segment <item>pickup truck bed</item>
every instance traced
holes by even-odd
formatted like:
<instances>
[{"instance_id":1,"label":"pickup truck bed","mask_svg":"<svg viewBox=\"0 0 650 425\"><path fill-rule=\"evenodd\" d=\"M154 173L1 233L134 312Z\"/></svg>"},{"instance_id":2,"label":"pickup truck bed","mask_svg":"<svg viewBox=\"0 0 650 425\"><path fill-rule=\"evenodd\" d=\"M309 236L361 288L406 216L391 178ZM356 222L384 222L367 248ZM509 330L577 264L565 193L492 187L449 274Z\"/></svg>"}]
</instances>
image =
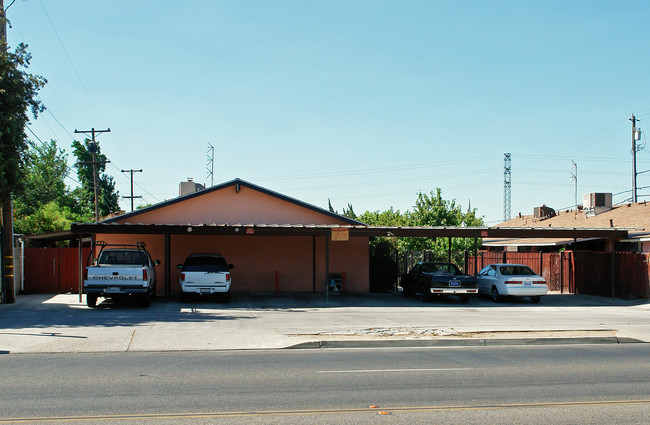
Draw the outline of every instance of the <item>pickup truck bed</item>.
<instances>
[{"instance_id":1,"label":"pickup truck bed","mask_svg":"<svg viewBox=\"0 0 650 425\"><path fill-rule=\"evenodd\" d=\"M144 306L148 306L152 296L155 296L156 286L156 280L155 265L159 262L154 262L142 244L135 247L122 246L118 248L110 248L103 244L97 259L92 266L86 267L86 275L84 279L84 289L86 293L88 307L95 307L98 297L112 298L129 297L140 297Z\"/></svg>"}]
</instances>

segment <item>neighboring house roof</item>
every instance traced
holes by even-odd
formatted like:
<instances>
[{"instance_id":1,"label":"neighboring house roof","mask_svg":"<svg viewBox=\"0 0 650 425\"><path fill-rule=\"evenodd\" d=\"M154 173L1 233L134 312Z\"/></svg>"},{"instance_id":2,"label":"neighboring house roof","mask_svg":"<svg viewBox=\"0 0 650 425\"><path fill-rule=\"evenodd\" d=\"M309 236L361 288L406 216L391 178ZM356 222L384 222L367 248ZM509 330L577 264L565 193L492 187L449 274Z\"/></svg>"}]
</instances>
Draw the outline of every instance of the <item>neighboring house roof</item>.
<instances>
[{"instance_id":1,"label":"neighboring house roof","mask_svg":"<svg viewBox=\"0 0 650 425\"><path fill-rule=\"evenodd\" d=\"M254 184L237 178L233 180L217 185L183 196L169 200L138 210L103 220L99 223L106 223L129 222L133 223L137 222L137 216L150 213L176 204L190 201L200 197L208 196L213 193L230 187L235 187L237 194L241 188L247 188L272 197L277 199L330 218L332 224L336 224L363 225L363 223L304 202ZM309 223L295 223L293 222L289 224L311 224Z\"/></svg>"},{"instance_id":2,"label":"neighboring house roof","mask_svg":"<svg viewBox=\"0 0 650 425\"><path fill-rule=\"evenodd\" d=\"M612 209L594 214L588 214L586 210L569 210L556 212L557 216L548 218L536 218L532 215L520 216L504 222L493 227L500 228L539 227L564 228L609 228L628 229L629 235L625 242L635 242L650 241L650 203L643 203L614 205ZM528 239L500 239L486 238L482 241L484 246L562 246L574 243L574 239L562 238ZM591 239L578 239L578 241L586 241Z\"/></svg>"}]
</instances>

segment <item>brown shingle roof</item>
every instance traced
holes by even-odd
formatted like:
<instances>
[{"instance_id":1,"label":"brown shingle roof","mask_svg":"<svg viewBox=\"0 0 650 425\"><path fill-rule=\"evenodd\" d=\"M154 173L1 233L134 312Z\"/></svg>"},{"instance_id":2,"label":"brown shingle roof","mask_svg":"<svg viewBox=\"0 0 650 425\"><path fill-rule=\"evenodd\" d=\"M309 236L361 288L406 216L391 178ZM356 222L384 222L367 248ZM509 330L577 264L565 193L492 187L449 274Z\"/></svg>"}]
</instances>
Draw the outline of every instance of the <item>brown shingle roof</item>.
<instances>
[{"instance_id":1,"label":"brown shingle roof","mask_svg":"<svg viewBox=\"0 0 650 425\"><path fill-rule=\"evenodd\" d=\"M650 203L643 203L615 205L611 210L601 212L595 215L587 214L586 210L557 211L555 217L547 218L536 218L532 215L517 217L495 226L500 228L507 227L541 227L564 228L617 228L636 229L630 230L629 239L638 239L650 237ZM487 238L483 241L485 245L501 246L508 245L563 245L572 243L572 240L564 239L547 239L541 240L523 239L499 240Z\"/></svg>"}]
</instances>

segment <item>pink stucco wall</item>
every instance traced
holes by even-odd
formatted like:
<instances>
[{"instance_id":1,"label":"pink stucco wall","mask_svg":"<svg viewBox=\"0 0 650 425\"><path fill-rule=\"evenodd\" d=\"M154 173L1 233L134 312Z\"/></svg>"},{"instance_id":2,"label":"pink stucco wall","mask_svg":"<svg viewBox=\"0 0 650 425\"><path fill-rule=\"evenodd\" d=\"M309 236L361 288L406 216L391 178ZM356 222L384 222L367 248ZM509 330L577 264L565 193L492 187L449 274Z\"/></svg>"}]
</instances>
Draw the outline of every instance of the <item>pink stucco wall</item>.
<instances>
[{"instance_id":1,"label":"pink stucco wall","mask_svg":"<svg viewBox=\"0 0 650 425\"><path fill-rule=\"evenodd\" d=\"M118 222L150 224L224 224L342 224L344 222L338 222L332 217L300 206L242 185L237 193L235 186L229 186L222 189L209 192L157 209L139 214L133 217Z\"/></svg>"},{"instance_id":2,"label":"pink stucco wall","mask_svg":"<svg viewBox=\"0 0 650 425\"><path fill-rule=\"evenodd\" d=\"M224 236L172 235L170 239L171 263L170 277L172 294L178 293L180 273L176 265L183 263L188 254L195 252L213 252L222 254L228 262L234 265L232 272L232 292L275 292L275 272L279 273L279 292L312 292L314 267L313 255L314 239L310 236L258 236L254 235ZM338 273L345 272L347 276L346 291L360 293L369 292L369 272L368 237L352 238L346 242L329 242L330 258L329 273ZM153 258L162 261L157 268L157 293L164 293L164 237L160 235L106 235L97 235L97 239L111 243L126 243L133 244L139 241L144 241ZM326 281L326 242L324 236L315 237L316 253L316 292L324 293Z\"/></svg>"},{"instance_id":3,"label":"pink stucco wall","mask_svg":"<svg viewBox=\"0 0 650 425\"><path fill-rule=\"evenodd\" d=\"M229 236L172 235L170 239L171 262L171 293L178 293L180 272L176 266L184 261L187 255L194 252L219 252L235 266L232 272L232 292L271 292L275 290L275 273L279 271L279 292L313 292L314 240L312 236L269 236L251 235ZM342 220L253 189L242 185L238 193L234 185L206 193L117 221L121 223L164 224L300 224L346 224ZM330 273L347 273L347 292L369 292L369 276L368 237L357 237L344 242L330 241ZM109 243L133 243L144 240L153 258L162 261L157 268L158 283L157 289L160 294L164 291L164 235L111 235L97 235L97 240L103 240ZM326 282L326 238L320 235L316 240L316 292L324 293Z\"/></svg>"}]
</instances>

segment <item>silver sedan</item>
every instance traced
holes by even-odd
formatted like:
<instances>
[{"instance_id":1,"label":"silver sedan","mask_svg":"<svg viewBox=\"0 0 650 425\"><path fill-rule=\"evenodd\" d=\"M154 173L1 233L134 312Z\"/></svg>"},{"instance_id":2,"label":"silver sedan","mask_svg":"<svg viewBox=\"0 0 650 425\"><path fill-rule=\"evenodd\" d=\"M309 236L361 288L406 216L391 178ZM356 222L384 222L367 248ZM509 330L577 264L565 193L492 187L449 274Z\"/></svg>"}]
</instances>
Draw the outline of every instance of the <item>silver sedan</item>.
<instances>
[{"instance_id":1,"label":"silver sedan","mask_svg":"<svg viewBox=\"0 0 650 425\"><path fill-rule=\"evenodd\" d=\"M543 295L547 293L547 284L544 278L538 275L526 265L516 264L492 264L483 268L479 273L477 277L479 293L489 294L494 302L499 302L503 296L529 297L533 303L538 303Z\"/></svg>"}]
</instances>

